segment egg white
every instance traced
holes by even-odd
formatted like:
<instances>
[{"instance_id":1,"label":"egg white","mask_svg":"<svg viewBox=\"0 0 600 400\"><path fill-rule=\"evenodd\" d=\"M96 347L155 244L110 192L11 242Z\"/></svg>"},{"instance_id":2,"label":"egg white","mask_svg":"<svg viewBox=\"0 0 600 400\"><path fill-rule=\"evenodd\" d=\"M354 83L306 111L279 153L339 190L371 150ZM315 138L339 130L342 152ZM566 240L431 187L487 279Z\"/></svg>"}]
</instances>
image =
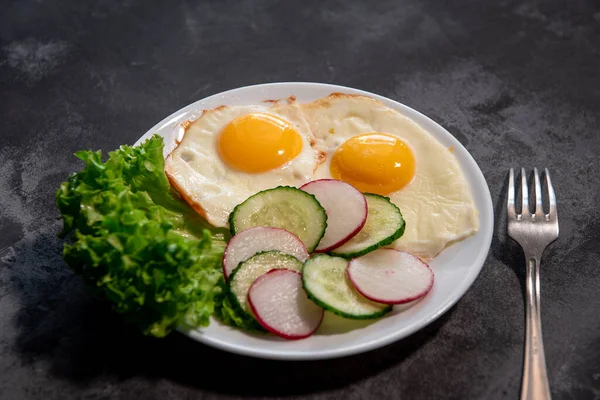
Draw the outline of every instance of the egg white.
<instances>
[{"instance_id":1,"label":"egg white","mask_svg":"<svg viewBox=\"0 0 600 400\"><path fill-rule=\"evenodd\" d=\"M402 189L387 195L393 203L399 207L406 222L406 228L402 237L389 246L404 251L414 254L426 260L431 260L452 242L460 241L476 232L479 227L478 212L474 204L469 186L456 159L451 152L414 121L374 99L364 96L333 94L327 97L302 106L304 114L316 139L315 148L326 155L325 161L316 171L315 178L331 178L330 169L331 157L338 147L348 139L361 134L374 132L391 134L402 140L413 152L416 165L415 175L412 181Z\"/></svg>"},{"instance_id":2,"label":"egg white","mask_svg":"<svg viewBox=\"0 0 600 400\"><path fill-rule=\"evenodd\" d=\"M260 191L281 185L300 186L313 178L313 174L318 164L318 153L310 146L315 137L311 132L308 124L302 116L299 106L295 104L271 105L223 106L206 111L188 126L180 143L169 155L165 162L165 171L171 183L193 208L204 216L209 223L217 227L227 227L229 215L235 206ZM302 149L297 156L280 167L262 173L247 173L233 169L224 163L219 154L218 147L218 136L227 124L236 118L250 113L263 113L272 115L290 123L302 138Z\"/></svg>"}]
</instances>

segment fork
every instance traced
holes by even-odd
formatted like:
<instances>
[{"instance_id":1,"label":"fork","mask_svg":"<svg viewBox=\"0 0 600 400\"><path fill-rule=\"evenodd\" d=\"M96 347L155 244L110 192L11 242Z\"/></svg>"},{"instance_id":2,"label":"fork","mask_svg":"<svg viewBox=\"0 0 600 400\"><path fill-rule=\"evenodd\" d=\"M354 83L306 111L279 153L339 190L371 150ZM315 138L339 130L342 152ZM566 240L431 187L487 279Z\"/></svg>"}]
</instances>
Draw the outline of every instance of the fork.
<instances>
[{"instance_id":1,"label":"fork","mask_svg":"<svg viewBox=\"0 0 600 400\"><path fill-rule=\"evenodd\" d=\"M548 245L558 238L559 231L555 191L552 186L549 172L546 167L545 171L548 193L549 213L545 215L542 205L542 190L538 170L534 167L535 203L535 212L529 211L529 204L527 179L524 168L521 168L521 179L522 209L521 214L516 214L515 203L515 182L514 171L511 167L509 176L507 205L508 217L508 235L520 245L525 255L526 263L526 321L524 365L521 392L521 400L547 400L551 399L547 374L543 344L540 314L540 282L539 273L541 256Z\"/></svg>"}]
</instances>

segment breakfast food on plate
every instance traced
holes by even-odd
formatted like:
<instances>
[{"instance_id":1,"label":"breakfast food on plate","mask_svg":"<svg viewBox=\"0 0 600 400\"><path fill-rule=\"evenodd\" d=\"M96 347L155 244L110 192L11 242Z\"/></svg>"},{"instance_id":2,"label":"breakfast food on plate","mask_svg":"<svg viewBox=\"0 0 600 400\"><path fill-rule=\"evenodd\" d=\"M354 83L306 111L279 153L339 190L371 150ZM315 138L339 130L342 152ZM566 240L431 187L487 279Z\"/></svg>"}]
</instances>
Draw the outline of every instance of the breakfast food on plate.
<instances>
[{"instance_id":1,"label":"breakfast food on plate","mask_svg":"<svg viewBox=\"0 0 600 400\"><path fill-rule=\"evenodd\" d=\"M233 271L230 277L229 283L231 292L238 305L244 312L249 313L251 312L247 297L250 288L255 280L266 273L274 269L283 269L301 272L303 264L299 260L292 256L276 251L270 251L257 254L245 261L240 263Z\"/></svg>"},{"instance_id":2,"label":"breakfast food on plate","mask_svg":"<svg viewBox=\"0 0 600 400\"><path fill-rule=\"evenodd\" d=\"M228 243L223 256L223 272L226 279L240 262L244 261L258 253L275 250L290 255L303 262L310 256L306 248L300 239L290 232L283 229L268 227L254 227L242 231L238 234L234 235Z\"/></svg>"},{"instance_id":3,"label":"breakfast food on plate","mask_svg":"<svg viewBox=\"0 0 600 400\"><path fill-rule=\"evenodd\" d=\"M368 193L364 195L367 201L368 209L366 222L361 230L360 230L348 241L339 247L335 248L330 251L331 254L347 258L354 258L391 244L402 236L405 229L405 222L399 209L389 199L379 195Z\"/></svg>"},{"instance_id":4,"label":"breakfast food on plate","mask_svg":"<svg viewBox=\"0 0 600 400\"><path fill-rule=\"evenodd\" d=\"M319 254L305 262L302 273L303 277L303 285L309 298L328 311L343 317L353 319L372 319L379 318L392 310L391 306L371 301L359 293L348 278L346 273L349 261L344 258L331 256L324 254Z\"/></svg>"},{"instance_id":5,"label":"breakfast food on plate","mask_svg":"<svg viewBox=\"0 0 600 400\"><path fill-rule=\"evenodd\" d=\"M62 183L56 194L56 202L63 219L63 230L59 235L67 240L64 245L63 256L67 264L89 284L94 294L104 300L146 334L158 337L166 336L175 326L199 327L208 325L210 316L214 314L215 299L225 288L220 267L227 231L212 227L180 199L175 191L171 189L164 173L163 138L156 135L136 147L124 146L109 153L108 159L103 163L101 152L80 151L75 154L86 164L82 170L71 175L67 181Z\"/></svg>"},{"instance_id":6,"label":"breakfast food on plate","mask_svg":"<svg viewBox=\"0 0 600 400\"><path fill-rule=\"evenodd\" d=\"M330 179L323 179L310 182L300 187L300 189L315 196L318 201L324 208L328 217L326 230L315 251L318 252L327 252L340 246L355 236L363 227L367 218L367 202L365 196L355 188L349 184L341 181Z\"/></svg>"},{"instance_id":7,"label":"breakfast food on plate","mask_svg":"<svg viewBox=\"0 0 600 400\"><path fill-rule=\"evenodd\" d=\"M181 141L166 159L165 171L171 183L191 205L213 226L226 228L229 215L235 206L257 192L278 186L299 186L311 179L318 164L318 154L311 144L314 139L307 123L302 116L298 104L278 105L221 106L205 112L188 126Z\"/></svg>"},{"instance_id":8,"label":"breakfast food on plate","mask_svg":"<svg viewBox=\"0 0 600 400\"><path fill-rule=\"evenodd\" d=\"M233 209L229 218L231 233L235 234L246 229L258 226L267 226L285 229L293 233L302 240L309 252L313 251L319 243L325 232L327 224L327 216L325 210L313 195L293 187L281 186L272 189L268 189L251 196Z\"/></svg>"},{"instance_id":9,"label":"breakfast food on plate","mask_svg":"<svg viewBox=\"0 0 600 400\"><path fill-rule=\"evenodd\" d=\"M408 253L398 251L394 249L382 249L354 259L349 263L347 271L348 277L356 289L364 296L373 301L385 304L402 304L416 300L427 294L434 284L434 275L431 269L421 260L417 257Z\"/></svg>"},{"instance_id":10,"label":"breakfast food on plate","mask_svg":"<svg viewBox=\"0 0 600 400\"><path fill-rule=\"evenodd\" d=\"M162 137L155 135L137 147L121 146L103 164L100 152L78 152L86 167L61 185L56 198L64 223L63 236L71 233L72 240L65 244L64 259L93 286L96 292L150 335L162 337L176 327L195 328L208 325L213 315L227 325L255 332L270 332L287 339L305 338L317 331L327 311L349 319L378 319L389 313L394 305L423 299L434 286L434 271L426 264L451 243L462 240L478 230L478 215L466 181L453 154L411 119L375 100L364 96L336 94L305 104L276 102L241 106L223 106L203 112L196 121L188 121L182 140L164 160Z\"/></svg>"},{"instance_id":11,"label":"breakfast food on plate","mask_svg":"<svg viewBox=\"0 0 600 400\"><path fill-rule=\"evenodd\" d=\"M393 247L419 256L426 260L432 259L450 243L466 238L478 230L478 215L465 178L454 155L428 132L406 116L386 106L381 102L366 96L334 94L302 106L304 116L316 138L315 148L327 154L326 160L316 171L315 178L334 178L350 183L362 192L374 193L389 197L392 202L399 207L406 222L406 231Z\"/></svg>"},{"instance_id":12,"label":"breakfast food on plate","mask_svg":"<svg viewBox=\"0 0 600 400\"><path fill-rule=\"evenodd\" d=\"M272 270L255 280L248 293L248 299L254 314L261 325L270 332L287 339L301 339L309 336L317 330L324 316L324 310L309 300L302 286L302 279L300 273L284 269Z\"/></svg>"}]
</instances>

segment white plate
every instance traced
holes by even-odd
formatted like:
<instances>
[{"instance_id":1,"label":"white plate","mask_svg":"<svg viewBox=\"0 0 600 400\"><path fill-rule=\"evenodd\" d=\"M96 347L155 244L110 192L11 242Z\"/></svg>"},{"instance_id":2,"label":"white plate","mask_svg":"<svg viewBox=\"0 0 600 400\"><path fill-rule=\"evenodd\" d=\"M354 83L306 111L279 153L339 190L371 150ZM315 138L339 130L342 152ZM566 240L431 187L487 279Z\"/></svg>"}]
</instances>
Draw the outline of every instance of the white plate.
<instances>
[{"instance_id":1,"label":"white plate","mask_svg":"<svg viewBox=\"0 0 600 400\"><path fill-rule=\"evenodd\" d=\"M402 104L375 94L346 87L314 83L273 83L239 88L214 95L194 103L176 112L159 123L138 140L137 145L156 132L165 137L165 156L174 147L175 139L181 132L179 122L199 114L204 109L209 109L221 105L234 105L255 104L268 99L280 99L295 95L298 102L307 102L337 92L366 95L378 99L388 106L410 117L447 147L454 146L454 154L458 160L471 187L480 217L480 229L478 233L465 240L446 249L430 263L436 277L435 285L425 298L408 308L396 306L393 312L384 318L373 322L358 322L342 319L328 313L318 332L309 338L296 341L288 341L269 335L252 335L226 326L213 319L209 327L190 331L181 332L207 345L234 353L263 358L293 360L309 360L342 357L367 351L384 346L412 334L438 318L457 302L470 287L482 268L490 247L493 229L493 209L489 190L484 177L474 160L464 147L445 129L426 116Z\"/></svg>"}]
</instances>

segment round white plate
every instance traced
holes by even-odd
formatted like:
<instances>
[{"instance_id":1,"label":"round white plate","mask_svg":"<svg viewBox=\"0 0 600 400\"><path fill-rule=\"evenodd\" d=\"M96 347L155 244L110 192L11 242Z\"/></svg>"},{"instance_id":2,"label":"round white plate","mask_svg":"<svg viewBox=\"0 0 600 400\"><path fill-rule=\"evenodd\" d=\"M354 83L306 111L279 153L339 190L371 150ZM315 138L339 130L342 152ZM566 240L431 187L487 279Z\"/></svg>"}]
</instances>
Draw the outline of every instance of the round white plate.
<instances>
[{"instance_id":1,"label":"round white plate","mask_svg":"<svg viewBox=\"0 0 600 400\"><path fill-rule=\"evenodd\" d=\"M263 358L291 360L309 360L341 357L372 350L403 338L422 328L442 315L469 289L482 268L490 247L493 229L493 208L489 190L484 177L474 160L464 147L445 129L426 116L404 105L384 97L360 90L339 86L315 83L272 83L239 88L214 95L194 103L176 112L159 123L138 140L137 145L155 133L161 134L165 139L165 157L175 145L175 139L182 131L179 122L197 116L205 109L209 109L222 105L240 105L260 103L265 100L287 98L293 95L300 102L311 101L338 92L370 96L381 101L388 106L408 116L428 131L446 147L454 146L454 154L458 160L471 187L480 218L480 229L478 233L448 248L432 261L430 265L435 272L436 283L425 298L409 306L395 306L394 311L384 318L371 322L345 320L328 313L318 332L307 339L292 341L283 340L271 335L254 335L223 325L213 318L209 327L190 331L181 331L186 335L207 345L234 353Z\"/></svg>"}]
</instances>

